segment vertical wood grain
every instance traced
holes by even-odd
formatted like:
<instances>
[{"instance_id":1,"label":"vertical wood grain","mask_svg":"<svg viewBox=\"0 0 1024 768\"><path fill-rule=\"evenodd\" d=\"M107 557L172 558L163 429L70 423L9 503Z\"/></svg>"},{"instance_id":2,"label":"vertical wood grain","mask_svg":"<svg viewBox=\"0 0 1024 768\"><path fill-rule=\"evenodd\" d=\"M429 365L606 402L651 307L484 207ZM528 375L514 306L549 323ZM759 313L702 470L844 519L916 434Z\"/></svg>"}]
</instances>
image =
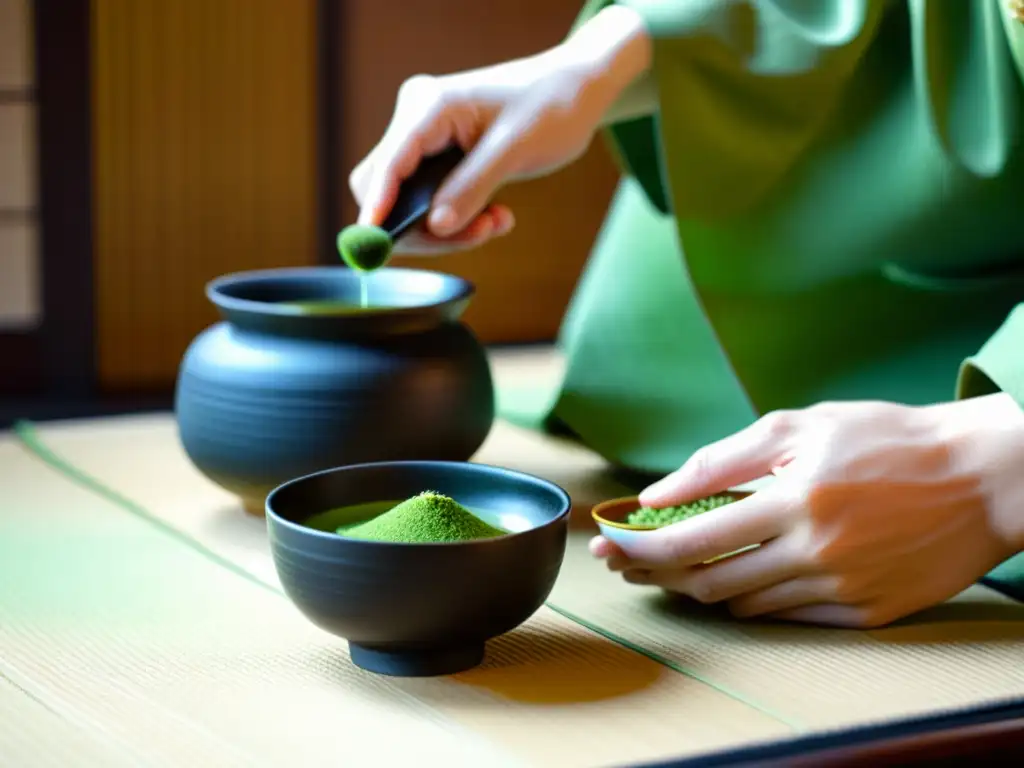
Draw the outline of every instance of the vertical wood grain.
<instances>
[{"instance_id":1,"label":"vertical wood grain","mask_svg":"<svg viewBox=\"0 0 1024 768\"><path fill-rule=\"evenodd\" d=\"M399 3L376 0L345 0L337 21L340 54L338 64L341 140L338 174L342 187L338 211L342 224L352 221L358 213L346 181L351 170L379 140L391 116L397 89L406 78L419 73L440 74L496 63L537 52L562 41L583 4L581 0L403 0ZM498 196L516 212L517 226L513 234L470 252L428 259L418 258L396 259L394 263L452 272L475 282L478 292L465 318L486 342L529 342L553 339L605 214L619 174L603 143L597 140L582 159L552 176L506 187Z\"/></svg>"},{"instance_id":2,"label":"vertical wood grain","mask_svg":"<svg viewBox=\"0 0 1024 768\"><path fill-rule=\"evenodd\" d=\"M106 389L160 387L172 382L182 354L192 337L217 317L203 294L206 281L232 271L314 263L316 257L315 0L92 0L95 197L95 276L98 376Z\"/></svg>"}]
</instances>

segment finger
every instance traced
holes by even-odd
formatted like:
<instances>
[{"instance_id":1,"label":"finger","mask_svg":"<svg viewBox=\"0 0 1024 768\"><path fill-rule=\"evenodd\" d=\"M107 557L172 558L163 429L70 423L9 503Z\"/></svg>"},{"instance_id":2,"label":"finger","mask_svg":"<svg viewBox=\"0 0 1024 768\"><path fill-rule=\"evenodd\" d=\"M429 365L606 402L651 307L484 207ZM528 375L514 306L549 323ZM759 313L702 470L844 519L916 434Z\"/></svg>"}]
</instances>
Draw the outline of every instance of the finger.
<instances>
[{"instance_id":1,"label":"finger","mask_svg":"<svg viewBox=\"0 0 1024 768\"><path fill-rule=\"evenodd\" d=\"M627 557L620 552L616 552L607 558L606 562L606 566L609 571L616 572L623 572L636 569L634 563Z\"/></svg>"},{"instance_id":2,"label":"finger","mask_svg":"<svg viewBox=\"0 0 1024 768\"><path fill-rule=\"evenodd\" d=\"M434 199L434 206L427 224L433 233L442 237L462 228L486 207L510 174L513 160L512 155L519 129L516 124L507 119L497 121L480 139L438 189Z\"/></svg>"},{"instance_id":3,"label":"finger","mask_svg":"<svg viewBox=\"0 0 1024 768\"><path fill-rule=\"evenodd\" d=\"M386 218L396 200L401 183L415 171L425 154L418 136L413 135L391 140L379 149L366 183L367 187L358 218L359 224L379 226Z\"/></svg>"},{"instance_id":4,"label":"finger","mask_svg":"<svg viewBox=\"0 0 1024 768\"><path fill-rule=\"evenodd\" d=\"M443 105L435 101L416 102L416 97L410 96L397 111L380 143L371 153L369 167L365 172L366 195L362 203L358 220L360 224L380 225L388 215L397 198L401 184L415 172L424 158L439 153L459 138L450 115L445 114Z\"/></svg>"},{"instance_id":5,"label":"finger","mask_svg":"<svg viewBox=\"0 0 1024 768\"><path fill-rule=\"evenodd\" d=\"M615 544L602 536L595 536L590 541L588 545L589 550L592 555L599 558L608 558L621 556L621 552Z\"/></svg>"},{"instance_id":6,"label":"finger","mask_svg":"<svg viewBox=\"0 0 1024 768\"><path fill-rule=\"evenodd\" d=\"M349 176L349 185L350 191L357 205L362 207L365 199L367 190L371 176L371 171L373 167L375 154L377 148L375 147L354 167Z\"/></svg>"},{"instance_id":7,"label":"finger","mask_svg":"<svg viewBox=\"0 0 1024 768\"><path fill-rule=\"evenodd\" d=\"M349 178L349 187L355 201L360 208L364 207L371 184L376 177L374 172L379 163L385 141L395 138L386 136L360 161L350 173Z\"/></svg>"},{"instance_id":8,"label":"finger","mask_svg":"<svg viewBox=\"0 0 1024 768\"><path fill-rule=\"evenodd\" d=\"M508 234L514 226L515 220L510 211L496 207L485 211L464 230L448 238L439 238L421 228L417 228L401 238L395 245L395 252L399 254L412 255L436 254L467 250L481 246L489 240Z\"/></svg>"},{"instance_id":9,"label":"finger","mask_svg":"<svg viewBox=\"0 0 1024 768\"><path fill-rule=\"evenodd\" d=\"M786 621L850 629L865 629L881 627L896 619L894 614L891 618L870 605L848 605L824 602L809 604L768 614L770 618Z\"/></svg>"},{"instance_id":10,"label":"finger","mask_svg":"<svg viewBox=\"0 0 1024 768\"><path fill-rule=\"evenodd\" d=\"M409 108L398 105L382 137L350 173L349 180L350 189L357 204L362 209L375 207L367 205L368 199L380 197L376 188L380 183L381 162L392 161L401 149L410 149L409 144L417 145L410 148L419 151L419 157L406 161L414 170L427 151L427 143L432 145L437 143L436 137L426 141L422 131L416 129L417 123L409 115ZM380 223L376 218L370 218L371 213L368 209L360 223ZM386 211L378 218L382 220L386 215ZM444 131L435 131L443 135Z\"/></svg>"},{"instance_id":11,"label":"finger","mask_svg":"<svg viewBox=\"0 0 1024 768\"><path fill-rule=\"evenodd\" d=\"M775 465L788 459L796 431L795 417L789 412L779 411L764 416L748 427L728 437L699 449L680 469L647 488L640 495L639 500L644 506L661 507L673 505L719 493L725 490L769 475Z\"/></svg>"},{"instance_id":12,"label":"finger","mask_svg":"<svg viewBox=\"0 0 1024 768\"><path fill-rule=\"evenodd\" d=\"M723 560L711 565L701 565L689 568L647 571L647 583L686 595L702 603L711 604L733 599L751 593L758 593L796 578L803 574L805 570L797 552L787 536L774 540L754 550Z\"/></svg>"},{"instance_id":13,"label":"finger","mask_svg":"<svg viewBox=\"0 0 1024 768\"><path fill-rule=\"evenodd\" d=\"M629 569L622 572L623 579L627 582L638 585L654 585L651 579L652 572L644 569Z\"/></svg>"},{"instance_id":14,"label":"finger","mask_svg":"<svg viewBox=\"0 0 1024 768\"><path fill-rule=\"evenodd\" d=\"M787 530L789 506L781 496L765 491L760 491L733 503L645 534L622 548L632 567L654 569L692 566L752 546L762 544L781 535Z\"/></svg>"},{"instance_id":15,"label":"finger","mask_svg":"<svg viewBox=\"0 0 1024 768\"><path fill-rule=\"evenodd\" d=\"M468 227L450 237L438 238L420 227L410 232L396 243L395 252L405 254L419 254L442 253L463 250L481 245L494 235L495 225L493 217L485 212L472 221Z\"/></svg>"},{"instance_id":16,"label":"finger","mask_svg":"<svg viewBox=\"0 0 1024 768\"><path fill-rule=\"evenodd\" d=\"M516 221L513 211L508 206L501 204L494 204L488 209L495 218L495 227L496 235L501 236L507 235L514 229Z\"/></svg>"},{"instance_id":17,"label":"finger","mask_svg":"<svg viewBox=\"0 0 1024 768\"><path fill-rule=\"evenodd\" d=\"M772 585L760 590L738 596L730 602L730 609L737 617L751 617L772 614L818 604L826 603L839 604L844 602L842 581L838 577L818 575L820 576L801 576Z\"/></svg>"}]
</instances>

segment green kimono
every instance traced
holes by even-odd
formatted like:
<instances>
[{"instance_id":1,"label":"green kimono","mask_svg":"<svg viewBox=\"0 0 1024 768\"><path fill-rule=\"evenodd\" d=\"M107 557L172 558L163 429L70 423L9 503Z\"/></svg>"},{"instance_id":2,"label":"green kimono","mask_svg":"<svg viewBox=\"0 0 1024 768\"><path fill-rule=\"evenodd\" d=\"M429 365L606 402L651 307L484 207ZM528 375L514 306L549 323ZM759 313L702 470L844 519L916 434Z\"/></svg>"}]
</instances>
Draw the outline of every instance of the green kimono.
<instances>
[{"instance_id":1,"label":"green kimono","mask_svg":"<svg viewBox=\"0 0 1024 768\"><path fill-rule=\"evenodd\" d=\"M876 399L921 404L1005 390L1024 406L1024 25L1013 18L1007 0L618 0L641 13L654 40L653 69L661 104L657 115L612 126L608 132L624 175L560 333L568 371L542 414L618 465L658 474L674 470L698 447L740 429L765 412L839 399ZM1024 559L1017 557L995 575L1024 580ZM580 23L612 0L597 0L585 6Z\"/></svg>"}]
</instances>

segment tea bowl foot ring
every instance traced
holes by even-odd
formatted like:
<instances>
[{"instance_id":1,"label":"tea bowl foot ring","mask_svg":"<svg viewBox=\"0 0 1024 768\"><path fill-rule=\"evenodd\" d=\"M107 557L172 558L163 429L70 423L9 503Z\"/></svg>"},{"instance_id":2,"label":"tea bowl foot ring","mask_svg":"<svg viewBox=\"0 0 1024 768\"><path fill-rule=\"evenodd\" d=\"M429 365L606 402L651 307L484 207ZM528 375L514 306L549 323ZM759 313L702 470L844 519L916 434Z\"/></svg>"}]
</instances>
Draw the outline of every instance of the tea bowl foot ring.
<instances>
[{"instance_id":1,"label":"tea bowl foot ring","mask_svg":"<svg viewBox=\"0 0 1024 768\"><path fill-rule=\"evenodd\" d=\"M449 675L469 670L477 666L483 661L485 653L485 642L442 648L400 650L369 647L349 642L349 649L352 662L362 669L379 674L398 677L425 677Z\"/></svg>"},{"instance_id":2,"label":"tea bowl foot ring","mask_svg":"<svg viewBox=\"0 0 1024 768\"><path fill-rule=\"evenodd\" d=\"M244 512L249 515L256 517L265 517L265 500L262 498L257 499L249 498L240 498L239 501Z\"/></svg>"}]
</instances>

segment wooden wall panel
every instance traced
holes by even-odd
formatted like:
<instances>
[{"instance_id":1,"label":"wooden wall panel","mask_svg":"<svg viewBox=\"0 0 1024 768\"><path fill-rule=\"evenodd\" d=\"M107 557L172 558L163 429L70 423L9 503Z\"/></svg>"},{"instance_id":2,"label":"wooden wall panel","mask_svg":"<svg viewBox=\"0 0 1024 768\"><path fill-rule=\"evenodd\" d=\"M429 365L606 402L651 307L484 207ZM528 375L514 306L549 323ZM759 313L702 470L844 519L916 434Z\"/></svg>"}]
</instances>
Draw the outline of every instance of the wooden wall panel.
<instances>
[{"instance_id":1,"label":"wooden wall panel","mask_svg":"<svg viewBox=\"0 0 1024 768\"><path fill-rule=\"evenodd\" d=\"M346 182L351 169L379 139L391 115L397 89L404 79L416 73L442 74L526 55L558 43L566 34L583 0L436 0L344 0L339 21L340 56L338 82L341 104L341 137L339 177L344 187L340 202L342 223L353 220L357 212ZM398 259L394 262L448 271L465 277L477 284L478 294L465 317L485 341L531 341L552 339L607 209L618 176L603 144L598 140L578 163L550 177L507 187L499 197L517 212L517 231L476 251L434 258Z\"/></svg>"},{"instance_id":2,"label":"wooden wall panel","mask_svg":"<svg viewBox=\"0 0 1024 768\"><path fill-rule=\"evenodd\" d=\"M217 316L204 297L203 284L219 274L238 270L306 264L315 262L315 107L315 0L94 0L92 23L95 178L95 273L98 373L105 389L160 387L171 383L181 356L191 338Z\"/></svg>"}]
</instances>

